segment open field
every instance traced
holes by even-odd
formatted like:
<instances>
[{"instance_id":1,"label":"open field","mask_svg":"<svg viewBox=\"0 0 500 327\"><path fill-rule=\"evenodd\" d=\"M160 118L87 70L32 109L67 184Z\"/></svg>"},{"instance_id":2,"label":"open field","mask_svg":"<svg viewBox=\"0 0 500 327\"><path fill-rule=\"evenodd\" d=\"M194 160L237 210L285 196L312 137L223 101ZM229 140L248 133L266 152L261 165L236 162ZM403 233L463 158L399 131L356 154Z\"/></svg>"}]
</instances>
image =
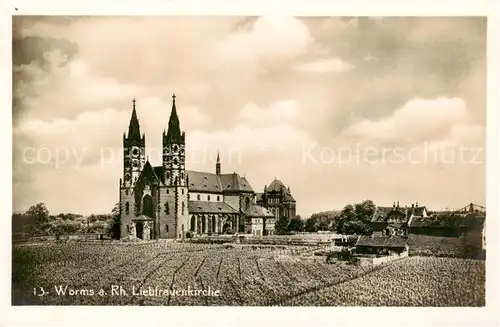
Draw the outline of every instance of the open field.
<instances>
[{"instance_id":1,"label":"open field","mask_svg":"<svg viewBox=\"0 0 500 327\"><path fill-rule=\"evenodd\" d=\"M412 257L391 264L374 267L362 267L339 264L327 264L308 255L314 248L303 247L291 248L292 255L255 247L249 247L232 249L216 245L153 242L141 244L113 243L61 243L13 246L13 282L12 301L14 305L226 305L313 305L318 306L345 305L438 306L484 306L485 261L465 259L422 257ZM209 289L213 291L220 290L219 296L191 296L168 293L154 294L155 288L166 290ZM120 295L111 292L113 285L122 287L125 292ZM41 294L40 286L50 293L43 296L33 295L34 287ZM66 295L58 295L55 286L63 289L67 284ZM79 290L79 295L69 295L69 289ZM139 294L140 290L151 291L153 295Z\"/></svg>"}]
</instances>

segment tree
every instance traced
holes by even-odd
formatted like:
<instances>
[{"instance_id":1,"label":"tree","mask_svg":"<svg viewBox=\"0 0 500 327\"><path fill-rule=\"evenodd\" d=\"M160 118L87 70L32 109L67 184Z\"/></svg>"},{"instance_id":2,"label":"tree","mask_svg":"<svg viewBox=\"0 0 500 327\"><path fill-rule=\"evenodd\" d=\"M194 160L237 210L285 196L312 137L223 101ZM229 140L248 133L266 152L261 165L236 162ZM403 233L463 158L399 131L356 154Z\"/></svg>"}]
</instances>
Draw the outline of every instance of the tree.
<instances>
[{"instance_id":1,"label":"tree","mask_svg":"<svg viewBox=\"0 0 500 327\"><path fill-rule=\"evenodd\" d=\"M324 230L322 231L330 230L334 230L335 227L339 218L339 212L335 211L327 211L325 212L315 213L311 215L311 217L306 222L306 230L310 232L315 232L319 230ZM307 222L309 222L309 225L307 225Z\"/></svg>"},{"instance_id":2,"label":"tree","mask_svg":"<svg viewBox=\"0 0 500 327\"><path fill-rule=\"evenodd\" d=\"M356 220L356 215L354 206L350 204L347 204L342 210L339 215L338 220L334 228L337 232L342 234L346 234L345 228L344 227L348 222Z\"/></svg>"},{"instance_id":3,"label":"tree","mask_svg":"<svg viewBox=\"0 0 500 327\"><path fill-rule=\"evenodd\" d=\"M73 234L81 228L80 224L76 222L68 220L64 220L60 219L59 220L55 220L50 222L49 224L50 228L49 229L49 233L57 236Z\"/></svg>"},{"instance_id":4,"label":"tree","mask_svg":"<svg viewBox=\"0 0 500 327\"><path fill-rule=\"evenodd\" d=\"M34 216L29 215L22 213L13 213L12 218L12 233L21 233L25 234L31 232L36 225L36 221Z\"/></svg>"},{"instance_id":5,"label":"tree","mask_svg":"<svg viewBox=\"0 0 500 327\"><path fill-rule=\"evenodd\" d=\"M338 222L335 227L335 229L338 233L345 234L369 234L373 231L369 223L375 211L375 207L374 203L370 200L366 200L361 203L356 204L352 205L350 204L345 206L341 212L339 216Z\"/></svg>"},{"instance_id":6,"label":"tree","mask_svg":"<svg viewBox=\"0 0 500 327\"><path fill-rule=\"evenodd\" d=\"M276 233L281 235L288 234L289 234L289 228L288 230L289 223L289 219L285 217L280 217L277 222L276 225Z\"/></svg>"},{"instance_id":7,"label":"tree","mask_svg":"<svg viewBox=\"0 0 500 327\"><path fill-rule=\"evenodd\" d=\"M88 222L91 223L97 221L97 217L93 214L91 214L87 219Z\"/></svg>"},{"instance_id":8,"label":"tree","mask_svg":"<svg viewBox=\"0 0 500 327\"><path fill-rule=\"evenodd\" d=\"M376 208L375 204L370 200L366 200L361 203L355 204L354 210L356 215L357 220L360 220L364 222L369 222L372 218L375 212Z\"/></svg>"},{"instance_id":9,"label":"tree","mask_svg":"<svg viewBox=\"0 0 500 327\"><path fill-rule=\"evenodd\" d=\"M305 231L308 232L317 232L318 228L317 223L317 219L314 217L310 217L310 218L306 220L305 225Z\"/></svg>"},{"instance_id":10,"label":"tree","mask_svg":"<svg viewBox=\"0 0 500 327\"><path fill-rule=\"evenodd\" d=\"M120 238L121 226L121 219L120 208L119 203L116 203L111 212L111 217L109 222L107 226L106 233L108 236L114 239L118 239Z\"/></svg>"},{"instance_id":11,"label":"tree","mask_svg":"<svg viewBox=\"0 0 500 327\"><path fill-rule=\"evenodd\" d=\"M34 217L36 221L37 226L39 227L48 222L49 220L49 212L44 203L39 203L35 205L33 205L27 210L26 215L29 215Z\"/></svg>"},{"instance_id":12,"label":"tree","mask_svg":"<svg viewBox=\"0 0 500 327\"><path fill-rule=\"evenodd\" d=\"M299 232L303 231L304 227L304 223L300 216L298 215L289 221L288 230L291 231Z\"/></svg>"},{"instance_id":13,"label":"tree","mask_svg":"<svg viewBox=\"0 0 500 327\"><path fill-rule=\"evenodd\" d=\"M373 231L370 226L360 220L354 220L346 222L343 226L343 233L345 234L349 234L366 235L371 234Z\"/></svg>"}]
</instances>

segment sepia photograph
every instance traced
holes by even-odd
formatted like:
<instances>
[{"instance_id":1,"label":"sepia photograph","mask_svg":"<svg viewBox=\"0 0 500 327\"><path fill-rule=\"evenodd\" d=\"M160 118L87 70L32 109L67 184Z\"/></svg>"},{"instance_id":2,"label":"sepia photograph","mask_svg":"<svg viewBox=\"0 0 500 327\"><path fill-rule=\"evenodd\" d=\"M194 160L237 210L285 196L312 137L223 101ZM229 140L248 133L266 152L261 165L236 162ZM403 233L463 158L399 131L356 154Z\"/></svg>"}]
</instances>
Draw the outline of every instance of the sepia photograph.
<instances>
[{"instance_id":1,"label":"sepia photograph","mask_svg":"<svg viewBox=\"0 0 500 327\"><path fill-rule=\"evenodd\" d=\"M183 306L288 307L482 307L486 306L486 204L487 16L291 16L101 15L12 15L12 165L11 306Z\"/></svg>"}]
</instances>

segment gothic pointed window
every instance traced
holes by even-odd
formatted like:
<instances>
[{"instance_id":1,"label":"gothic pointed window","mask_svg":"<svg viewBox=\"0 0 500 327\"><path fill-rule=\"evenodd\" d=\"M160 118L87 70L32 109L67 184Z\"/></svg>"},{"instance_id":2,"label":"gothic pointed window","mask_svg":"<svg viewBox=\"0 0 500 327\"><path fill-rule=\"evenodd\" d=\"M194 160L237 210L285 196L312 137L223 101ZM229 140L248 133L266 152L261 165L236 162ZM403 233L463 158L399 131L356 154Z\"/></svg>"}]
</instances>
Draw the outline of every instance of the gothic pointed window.
<instances>
[{"instance_id":1,"label":"gothic pointed window","mask_svg":"<svg viewBox=\"0 0 500 327\"><path fill-rule=\"evenodd\" d=\"M170 211L169 204L167 201L164 206L165 208L165 214L168 214L166 215L170 214Z\"/></svg>"},{"instance_id":2,"label":"gothic pointed window","mask_svg":"<svg viewBox=\"0 0 500 327\"><path fill-rule=\"evenodd\" d=\"M195 226L196 220L194 214L191 218L190 225L190 230L194 232L195 230Z\"/></svg>"},{"instance_id":3,"label":"gothic pointed window","mask_svg":"<svg viewBox=\"0 0 500 327\"><path fill-rule=\"evenodd\" d=\"M183 212L180 214L184 215L185 209L185 204L183 201L182 204L181 212Z\"/></svg>"},{"instance_id":4,"label":"gothic pointed window","mask_svg":"<svg viewBox=\"0 0 500 327\"><path fill-rule=\"evenodd\" d=\"M126 202L125 207L125 212L127 216L130 212L130 207L129 202Z\"/></svg>"},{"instance_id":5,"label":"gothic pointed window","mask_svg":"<svg viewBox=\"0 0 500 327\"><path fill-rule=\"evenodd\" d=\"M199 202L201 199L201 198L200 194L198 194L197 199Z\"/></svg>"},{"instance_id":6,"label":"gothic pointed window","mask_svg":"<svg viewBox=\"0 0 500 327\"><path fill-rule=\"evenodd\" d=\"M209 201L210 201L211 198L209 194L207 197L208 202Z\"/></svg>"}]
</instances>

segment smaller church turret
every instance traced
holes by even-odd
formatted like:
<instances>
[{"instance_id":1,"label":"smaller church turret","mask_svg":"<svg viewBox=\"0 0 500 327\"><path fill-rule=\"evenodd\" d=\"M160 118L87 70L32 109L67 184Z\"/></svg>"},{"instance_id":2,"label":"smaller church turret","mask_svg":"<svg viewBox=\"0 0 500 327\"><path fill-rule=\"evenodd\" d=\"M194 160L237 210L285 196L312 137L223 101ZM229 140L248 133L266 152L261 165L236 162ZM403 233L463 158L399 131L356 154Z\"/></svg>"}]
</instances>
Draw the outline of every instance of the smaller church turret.
<instances>
[{"instance_id":1,"label":"smaller church turret","mask_svg":"<svg viewBox=\"0 0 500 327\"><path fill-rule=\"evenodd\" d=\"M219 152L217 154L216 169L216 175L220 175L221 173L221 166Z\"/></svg>"}]
</instances>

